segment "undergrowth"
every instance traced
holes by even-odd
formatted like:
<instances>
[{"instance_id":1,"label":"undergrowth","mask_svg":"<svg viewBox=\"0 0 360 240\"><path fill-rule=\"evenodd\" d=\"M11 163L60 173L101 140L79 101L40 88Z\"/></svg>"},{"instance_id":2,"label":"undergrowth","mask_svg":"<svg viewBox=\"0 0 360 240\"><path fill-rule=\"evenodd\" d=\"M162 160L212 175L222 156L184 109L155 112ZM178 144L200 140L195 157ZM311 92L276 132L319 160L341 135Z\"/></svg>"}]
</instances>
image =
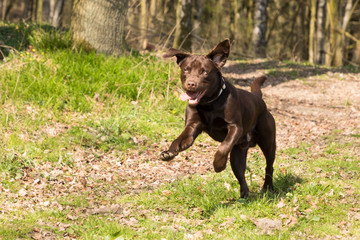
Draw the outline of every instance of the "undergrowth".
<instances>
[{"instance_id":1,"label":"undergrowth","mask_svg":"<svg viewBox=\"0 0 360 240\"><path fill-rule=\"evenodd\" d=\"M11 24L0 24L0 37L5 40L1 50L4 58L1 64L0 87L0 103L2 107L0 114L0 131L4 137L0 141L1 146L0 170L3 174L12 176L29 164L39 161L57 162L59 158L71 165L72 159L63 154L64 150L70 151L78 147L85 149L97 149L105 153L114 150L125 150L129 148L138 148L159 141L168 135L175 136L176 131L169 131L169 126L176 129L182 125L184 104L178 98L178 88L177 69L173 63L169 64L149 55L130 55L117 58L80 50L71 50L71 41L68 32L59 32L49 26L38 26L33 24L21 23L17 25ZM26 159L26 163L17 163L12 156L18 159Z\"/></svg>"}]
</instances>

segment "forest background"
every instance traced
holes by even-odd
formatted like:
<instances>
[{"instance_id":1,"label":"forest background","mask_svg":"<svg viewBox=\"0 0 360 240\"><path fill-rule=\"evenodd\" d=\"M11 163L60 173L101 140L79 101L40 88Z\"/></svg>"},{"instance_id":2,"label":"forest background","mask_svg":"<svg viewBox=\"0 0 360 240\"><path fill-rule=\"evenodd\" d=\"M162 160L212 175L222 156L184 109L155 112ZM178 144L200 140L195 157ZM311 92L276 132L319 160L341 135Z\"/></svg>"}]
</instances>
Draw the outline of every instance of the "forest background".
<instances>
[{"instance_id":1,"label":"forest background","mask_svg":"<svg viewBox=\"0 0 360 240\"><path fill-rule=\"evenodd\" d=\"M355 65L360 64L360 8L358 0L301 0L297 1L277 0L233 0L229 1L203 0L141 0L119 1L95 0L97 1L77 0L0 0L0 19L12 21L34 21L40 23L48 23L57 28L69 29L71 25L76 40L77 32L84 31L84 24L79 21L77 16L84 17L88 12L90 21L97 23L104 22L107 26L101 24L97 27L93 26L90 38L96 38L97 31L101 38L104 34L104 30L99 28L120 28L118 35L113 37L112 42L119 36L126 41L127 47L122 45L118 48L131 48L137 50L153 50L171 46L181 48L190 51L199 51L210 48L225 38L231 38L233 57L266 57L274 59L298 61L307 61L311 63L329 66L341 66L349 63ZM92 43L90 47L99 51L110 52L100 48ZM113 9L112 12L108 10L101 12L102 8ZM88 11L91 7L95 11ZM84 43L83 39L77 41ZM111 14L100 14L106 12ZM73 19L71 24L71 15Z\"/></svg>"}]
</instances>

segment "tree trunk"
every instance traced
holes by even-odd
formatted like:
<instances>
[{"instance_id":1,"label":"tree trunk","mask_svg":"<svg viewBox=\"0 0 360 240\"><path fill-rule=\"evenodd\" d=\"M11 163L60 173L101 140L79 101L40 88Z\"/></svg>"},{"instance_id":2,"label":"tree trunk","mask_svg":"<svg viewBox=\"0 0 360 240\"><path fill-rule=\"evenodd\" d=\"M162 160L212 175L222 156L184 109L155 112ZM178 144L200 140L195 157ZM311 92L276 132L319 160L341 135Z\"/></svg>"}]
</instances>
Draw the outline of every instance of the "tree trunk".
<instances>
[{"instance_id":1,"label":"tree trunk","mask_svg":"<svg viewBox=\"0 0 360 240\"><path fill-rule=\"evenodd\" d=\"M65 0L50 0L50 9L49 20L50 24L57 28L58 27L61 25L61 15L64 5Z\"/></svg>"},{"instance_id":2,"label":"tree trunk","mask_svg":"<svg viewBox=\"0 0 360 240\"><path fill-rule=\"evenodd\" d=\"M185 50L191 51L191 47L192 43L191 39L192 23L192 5L191 0L179 0L178 3L176 10L176 26L175 37L173 47L176 48L182 48Z\"/></svg>"},{"instance_id":3,"label":"tree trunk","mask_svg":"<svg viewBox=\"0 0 360 240\"><path fill-rule=\"evenodd\" d=\"M75 47L81 47L89 51L94 50L101 53L118 55L124 53L126 49L126 44L124 38L124 25L126 14L128 7L128 0L117 1L101 0L76 0L74 3L73 13L71 21L71 26L73 39Z\"/></svg>"},{"instance_id":4,"label":"tree trunk","mask_svg":"<svg viewBox=\"0 0 360 240\"><path fill-rule=\"evenodd\" d=\"M359 64L360 66L360 44L358 41L355 45L355 47L352 54L353 54L352 57L352 62L356 64ZM358 39L360 39L360 32L359 29L357 33L355 33L355 37Z\"/></svg>"},{"instance_id":5,"label":"tree trunk","mask_svg":"<svg viewBox=\"0 0 360 240\"><path fill-rule=\"evenodd\" d=\"M181 5L182 0L178 0L176 7L176 16L175 31L173 45L174 48L178 48L180 44L181 27L180 26L181 22L181 18L182 4Z\"/></svg>"},{"instance_id":6,"label":"tree trunk","mask_svg":"<svg viewBox=\"0 0 360 240\"><path fill-rule=\"evenodd\" d=\"M151 29L155 29L156 27L157 18L156 20L157 13L157 1L155 0L151 0L150 3L149 15L150 23L149 22L150 26Z\"/></svg>"},{"instance_id":7,"label":"tree trunk","mask_svg":"<svg viewBox=\"0 0 360 240\"><path fill-rule=\"evenodd\" d=\"M360 65L360 15L357 7L360 1L358 0L356 0L352 8L351 13L352 15L354 12L353 20L354 20L352 24L351 25L351 29L353 32L353 39L351 39L354 43L354 48L352 51L352 56L351 61L356 64L359 65ZM355 15L354 11L356 8L357 12ZM351 17L350 15L349 20ZM347 37L349 37L348 34Z\"/></svg>"},{"instance_id":8,"label":"tree trunk","mask_svg":"<svg viewBox=\"0 0 360 240\"><path fill-rule=\"evenodd\" d=\"M350 20L352 13L352 9L353 5L352 1L354 0L347 0L345 8L345 11L342 23L342 30L344 30L345 31L347 27Z\"/></svg>"},{"instance_id":9,"label":"tree trunk","mask_svg":"<svg viewBox=\"0 0 360 240\"><path fill-rule=\"evenodd\" d=\"M38 23L42 23L43 5L43 0L37 0L36 16L36 20Z\"/></svg>"},{"instance_id":10,"label":"tree trunk","mask_svg":"<svg viewBox=\"0 0 360 240\"><path fill-rule=\"evenodd\" d=\"M14 1L4 0L3 4L2 15L3 21L6 20L7 20L7 18L11 10L15 4L15 2Z\"/></svg>"},{"instance_id":11,"label":"tree trunk","mask_svg":"<svg viewBox=\"0 0 360 240\"><path fill-rule=\"evenodd\" d=\"M223 24L224 12L223 6L224 4L224 0L218 0L216 4L217 4L215 8L215 21L216 26L214 34L216 37L217 41L220 41L220 38L222 41L223 31Z\"/></svg>"},{"instance_id":12,"label":"tree trunk","mask_svg":"<svg viewBox=\"0 0 360 240\"><path fill-rule=\"evenodd\" d=\"M198 39L200 39L202 33L201 29L202 15L203 5L202 0L196 0L195 5L196 10L194 15L193 26L194 24L193 35ZM193 37L192 42L192 52L193 52L199 49L201 45L202 44L197 41L195 42Z\"/></svg>"},{"instance_id":13,"label":"tree trunk","mask_svg":"<svg viewBox=\"0 0 360 240\"><path fill-rule=\"evenodd\" d=\"M349 59L348 57L349 53L348 48L349 42L350 42L348 38L345 37L345 33L347 30L348 25L352 14L353 6L352 0L347 0L346 3L344 15L343 20L341 26L342 34L341 32L342 38L342 47L343 55L344 59Z\"/></svg>"},{"instance_id":14,"label":"tree trunk","mask_svg":"<svg viewBox=\"0 0 360 240\"><path fill-rule=\"evenodd\" d=\"M343 64L343 44L342 44L344 37L343 39L343 34L338 31L341 30L341 21L340 8L341 8L339 3L338 0L327 0L327 7L330 25L329 34L329 43L327 53L330 55L326 57L326 62L324 63L328 66L342 66Z\"/></svg>"},{"instance_id":15,"label":"tree trunk","mask_svg":"<svg viewBox=\"0 0 360 240\"><path fill-rule=\"evenodd\" d=\"M309 61L312 65L313 64L316 62L315 59L315 31L316 13L316 5L317 1L315 0L311 0L311 4L310 13L311 11L310 21L309 40Z\"/></svg>"},{"instance_id":16,"label":"tree trunk","mask_svg":"<svg viewBox=\"0 0 360 240\"><path fill-rule=\"evenodd\" d=\"M299 4L304 7L300 9L300 15L298 19L298 25L300 25L300 27L298 33L299 36L298 47L296 47L296 54L295 58L299 60L308 59L308 45L307 45L309 41L308 36L309 38L309 19L310 17L308 13L309 13L309 9L307 4L307 0L302 0Z\"/></svg>"},{"instance_id":17,"label":"tree trunk","mask_svg":"<svg viewBox=\"0 0 360 240\"><path fill-rule=\"evenodd\" d=\"M29 0L25 2L24 12L24 16L25 20L30 20L32 15L33 7L33 0Z\"/></svg>"},{"instance_id":18,"label":"tree trunk","mask_svg":"<svg viewBox=\"0 0 360 240\"><path fill-rule=\"evenodd\" d=\"M143 43L147 42L147 38L148 22L148 16L147 1L145 0L141 0L140 5L141 9L140 20L140 24L141 42Z\"/></svg>"},{"instance_id":19,"label":"tree trunk","mask_svg":"<svg viewBox=\"0 0 360 240\"><path fill-rule=\"evenodd\" d=\"M70 28L71 20L73 5L74 0L65 0L64 3L61 16L61 22L60 27L67 29L69 29Z\"/></svg>"},{"instance_id":20,"label":"tree trunk","mask_svg":"<svg viewBox=\"0 0 360 240\"><path fill-rule=\"evenodd\" d=\"M252 43L253 41L253 51L255 56L258 57L266 57L266 42L267 20L267 0L254 0L254 25Z\"/></svg>"},{"instance_id":21,"label":"tree trunk","mask_svg":"<svg viewBox=\"0 0 360 240\"><path fill-rule=\"evenodd\" d=\"M315 63L321 65L325 63L325 50L324 46L325 42L325 34L326 14L326 0L318 0L317 20L316 25L316 39L315 50L316 48L315 57Z\"/></svg>"},{"instance_id":22,"label":"tree trunk","mask_svg":"<svg viewBox=\"0 0 360 240\"><path fill-rule=\"evenodd\" d=\"M239 20L240 16L239 11L239 5L238 0L232 0L231 4L232 8L231 21L230 27L231 39L235 40L236 41L238 37Z\"/></svg>"},{"instance_id":23,"label":"tree trunk","mask_svg":"<svg viewBox=\"0 0 360 240\"><path fill-rule=\"evenodd\" d=\"M7 0L3 0L2 2L2 6L0 7L2 7L1 14L2 19L0 20L4 21L5 20L7 5Z\"/></svg>"}]
</instances>

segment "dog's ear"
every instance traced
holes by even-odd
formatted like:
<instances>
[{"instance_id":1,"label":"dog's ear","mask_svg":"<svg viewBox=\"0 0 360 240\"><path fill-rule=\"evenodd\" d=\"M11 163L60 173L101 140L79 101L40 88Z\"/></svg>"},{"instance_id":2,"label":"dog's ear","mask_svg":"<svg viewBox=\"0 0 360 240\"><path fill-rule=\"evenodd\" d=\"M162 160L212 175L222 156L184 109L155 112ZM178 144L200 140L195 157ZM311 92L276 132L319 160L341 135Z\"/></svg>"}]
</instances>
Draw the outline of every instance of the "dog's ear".
<instances>
[{"instance_id":1,"label":"dog's ear","mask_svg":"<svg viewBox=\"0 0 360 240\"><path fill-rule=\"evenodd\" d=\"M175 56L176 56L177 60L177 64L181 64L179 63L185 59L185 58L190 56L192 54L184 52L180 50L172 48L170 48L167 53L162 56L165 58L169 58Z\"/></svg>"},{"instance_id":2,"label":"dog's ear","mask_svg":"<svg viewBox=\"0 0 360 240\"><path fill-rule=\"evenodd\" d=\"M220 68L222 68L225 64L229 55L230 51L230 41L229 39L225 39L225 40L219 43L207 56L209 58Z\"/></svg>"}]
</instances>

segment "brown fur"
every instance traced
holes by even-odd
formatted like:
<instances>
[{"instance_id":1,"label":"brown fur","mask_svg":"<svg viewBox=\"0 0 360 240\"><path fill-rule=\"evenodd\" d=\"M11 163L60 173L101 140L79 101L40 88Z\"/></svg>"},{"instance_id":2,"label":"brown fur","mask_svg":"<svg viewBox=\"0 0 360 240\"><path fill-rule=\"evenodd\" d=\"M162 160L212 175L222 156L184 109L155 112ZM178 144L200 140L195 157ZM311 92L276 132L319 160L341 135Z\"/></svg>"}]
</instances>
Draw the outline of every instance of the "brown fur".
<instances>
[{"instance_id":1,"label":"brown fur","mask_svg":"<svg viewBox=\"0 0 360 240\"><path fill-rule=\"evenodd\" d=\"M245 179L247 149L258 144L265 155L266 161L266 169L264 189L273 189L273 165L276 147L275 138L276 131L274 119L268 110L265 103L262 99L261 86L266 79L262 77L255 79L251 87L251 93L244 90L235 88L231 83L224 79L221 73L221 69L225 64L230 52L230 41L227 39L220 43L207 55L195 55L171 48L163 57L176 57L181 70L181 79L183 87L186 92L185 98L189 101L186 112L185 128L178 138L174 140L167 151L163 151L160 156L162 160L171 160L180 152L190 147L201 132L205 132L215 140L221 143L215 155L213 165L216 172L224 171L229 154L232 169L240 184L241 190L241 197L246 197L249 192Z\"/></svg>"}]
</instances>

